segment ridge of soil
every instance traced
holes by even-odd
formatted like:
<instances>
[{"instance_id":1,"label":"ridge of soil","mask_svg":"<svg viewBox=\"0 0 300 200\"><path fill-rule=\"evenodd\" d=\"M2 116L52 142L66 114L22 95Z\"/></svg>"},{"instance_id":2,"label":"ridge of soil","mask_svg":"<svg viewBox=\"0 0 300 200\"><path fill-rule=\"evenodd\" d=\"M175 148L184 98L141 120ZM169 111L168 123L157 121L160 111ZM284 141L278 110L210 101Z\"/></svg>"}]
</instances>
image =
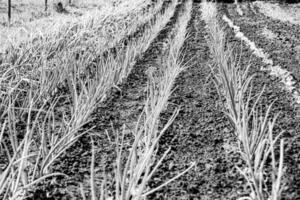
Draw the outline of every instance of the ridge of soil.
<instances>
[{"instance_id":1,"label":"ridge of soil","mask_svg":"<svg viewBox=\"0 0 300 200\"><path fill-rule=\"evenodd\" d=\"M265 88L260 105L265 109L274 101L271 113L271 117L280 112L274 132L276 136L280 131L285 130L283 135L285 147L284 154L284 164L286 167L286 174L284 175L283 182L285 185L282 195L282 199L290 199L288 200L300 199L300 139L299 135L300 129L300 125L299 121L300 117L297 113L299 105L295 105L292 99L291 94L283 89L279 80L270 75L269 72L260 71L262 65L264 66L261 59L252 55L252 52L246 45L236 38L232 29L226 25L226 30L229 44L233 45L237 43L242 45L242 49L241 66L251 65L250 70L250 74L256 74L256 75L253 81L253 90L254 94L258 94L265 85ZM246 37L253 41L259 46L269 53L274 61L277 55L280 57L274 62L283 67L286 66L288 62L292 63L294 58L291 56L285 56L285 48L283 48L284 43L276 40L272 43L266 39L258 35L257 30L257 26L247 23L255 21L256 16L246 15L247 19L240 19L240 16L235 13L230 5L224 5L219 6L219 12L228 16L235 24L239 26ZM269 49L273 46L278 49L278 53L274 53L272 49ZM279 150L277 145L277 148L276 158L280 158L278 154ZM286 68L296 67L295 65ZM267 20L265 23L271 24ZM271 27L269 28L273 31L275 30ZM292 34L295 30L293 31L287 35ZM293 41L292 38L289 42ZM293 72L295 74L295 68Z\"/></svg>"}]
</instances>

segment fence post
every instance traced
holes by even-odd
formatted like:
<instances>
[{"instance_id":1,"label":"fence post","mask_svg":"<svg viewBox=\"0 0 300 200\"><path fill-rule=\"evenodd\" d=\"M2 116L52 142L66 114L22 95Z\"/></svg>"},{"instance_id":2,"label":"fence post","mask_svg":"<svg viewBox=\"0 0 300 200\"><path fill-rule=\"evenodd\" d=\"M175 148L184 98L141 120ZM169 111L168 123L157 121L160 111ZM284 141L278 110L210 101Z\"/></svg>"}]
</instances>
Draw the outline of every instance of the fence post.
<instances>
[{"instance_id":1,"label":"fence post","mask_svg":"<svg viewBox=\"0 0 300 200\"><path fill-rule=\"evenodd\" d=\"M10 27L11 19L11 0L8 0L8 21Z\"/></svg>"}]
</instances>

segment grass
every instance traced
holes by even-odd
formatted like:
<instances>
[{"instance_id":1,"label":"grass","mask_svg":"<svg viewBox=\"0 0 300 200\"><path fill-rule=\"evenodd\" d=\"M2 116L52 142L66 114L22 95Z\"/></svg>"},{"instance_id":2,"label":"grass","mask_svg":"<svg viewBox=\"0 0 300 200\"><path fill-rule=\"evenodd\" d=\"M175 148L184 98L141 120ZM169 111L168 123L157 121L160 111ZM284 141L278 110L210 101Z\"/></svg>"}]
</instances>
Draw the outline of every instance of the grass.
<instances>
[{"instance_id":1,"label":"grass","mask_svg":"<svg viewBox=\"0 0 300 200\"><path fill-rule=\"evenodd\" d=\"M97 35L99 39L103 41L102 46L110 45L110 47L115 46L117 42L125 36L136 30L139 25L143 24L159 10L163 1L156 4L154 8L151 8L149 12L145 12L142 10L148 6L151 2L143 0L138 0L133 4L129 1L125 1L117 6L112 6L111 4L103 3L98 3L99 7L86 10L81 7L77 9L84 13L78 14L59 14L55 13L52 15L29 21L19 20L16 25L12 24L10 27L3 25L1 26L0 37L1 46L0 53L5 53L5 49L10 47L14 48L18 48L20 44L37 40L37 38L50 38L57 39L56 36L69 30L62 30L62 27L66 29L71 28L76 29L79 25L80 31L79 33L75 31L78 34L93 34L98 31ZM81 26L93 22L93 28L87 27L84 30ZM22 12L20 15L20 19L24 19ZM37 10L35 4L33 9ZM51 31L49 31L49 27L51 27ZM85 5L89 4L87 1ZM71 37L70 40L75 39ZM25 10L28 10L26 6Z\"/></svg>"},{"instance_id":2,"label":"grass","mask_svg":"<svg viewBox=\"0 0 300 200\"><path fill-rule=\"evenodd\" d=\"M1 124L2 129L1 136L1 152L6 154L7 161L8 161L7 166L1 175L0 180L0 194L4 194L4 199L9 197L13 199L16 198L20 198L24 197L26 190L30 187L46 178L52 176L61 175L63 174L50 172L44 173L48 170L47 166L54 160L48 159L44 159L41 167L39 169L38 164L42 156L51 158L53 155L53 151L44 152L48 149L43 146L42 140L47 138L45 132L40 132L41 136L34 133L40 128L38 122L39 118L44 114L43 108L37 110L33 108L35 101L30 90L30 94L26 97L28 102L29 107L21 109L28 114L25 129L21 132L17 131L16 120L15 114L20 110L14 107L15 100L11 99L4 99L9 101L8 106L3 114L7 116L3 124ZM43 139L40 138L40 142L34 143L33 137L42 137ZM8 134L8 138L4 141L4 134ZM21 135L22 139L18 139ZM67 143L72 143L72 140ZM47 119L46 117L44 123Z\"/></svg>"},{"instance_id":3,"label":"grass","mask_svg":"<svg viewBox=\"0 0 300 200\"><path fill-rule=\"evenodd\" d=\"M6 55L1 61L1 86L1 103L0 108L2 112L0 120L1 126L1 155L7 159L2 164L6 165L0 178L0 192L6 198L24 198L34 185L51 176L57 176L62 174L52 172L52 166L54 161L83 135L88 133L92 128L84 131L81 127L91 120L90 116L99 103L105 99L108 91L123 81L131 71L137 57L143 53L171 17L177 2L173 2L170 7L147 28L142 36L131 41L126 46L119 48L116 55L110 53L103 59L98 58L104 50L99 48L107 42L105 37L98 37L104 33L114 38L116 43L126 35L134 31L127 25L122 25L120 31L107 34L107 23L117 23L121 21L114 22L118 17L127 15L122 8L119 14L108 15L103 18L99 18L95 15L86 16L71 23L59 26L57 30L45 36L34 38L34 42L28 41L20 45L15 45L8 49ZM135 27L151 18L158 10L162 4L159 2L158 6L143 15L146 19L127 21ZM141 9L131 7L128 11L129 17L124 19L136 19Z\"/></svg>"},{"instance_id":4,"label":"grass","mask_svg":"<svg viewBox=\"0 0 300 200\"><path fill-rule=\"evenodd\" d=\"M278 3L274 3L261 1L258 1L254 2L254 6L255 6L263 13L267 16L276 20L279 20L283 22L287 22L293 24L299 25L300 23L300 16L299 12L300 8L300 4L295 4L279 5Z\"/></svg>"},{"instance_id":5,"label":"grass","mask_svg":"<svg viewBox=\"0 0 300 200\"><path fill-rule=\"evenodd\" d=\"M12 1L12 8L11 6L12 13L11 26L22 26L26 23L38 20L49 17L58 17L62 15L62 14L56 12L53 5L59 1L48 0L47 6L47 10L45 10L45 1L19 0L21 1ZM104 10L110 9L115 6L119 6L116 1L112 0L113 1L97 0L84 0L86 1L78 0L72 0L70 5L69 0L62 0L63 7L68 11L68 15L79 16L85 13L97 9ZM8 4L7 6L7 1L0 1L0 17L1 25L7 25L8 21L7 10ZM122 0L123 5L128 4L128 0ZM138 5L142 1L136 1Z\"/></svg>"},{"instance_id":6,"label":"grass","mask_svg":"<svg viewBox=\"0 0 300 200\"><path fill-rule=\"evenodd\" d=\"M282 178L284 171L283 156L283 149L284 139L280 140L280 156L278 161L275 157L275 146L283 132L279 133L274 139L274 127L276 124L276 120L279 114L272 118L270 112L272 108L272 103L266 110L260 109L259 101L264 89L254 97L251 84L254 77L248 73L250 66L242 67L238 61L238 56L235 56L232 49L226 45L225 34L222 28L218 25L217 12L215 4L206 2L202 4L203 17L206 22L208 31L210 36L208 41L211 49L211 53L215 62L215 66L211 68L215 78L215 84L219 91L219 95L225 99L225 112L235 129L235 135L238 140L238 151L245 164L244 169L238 168L239 172L245 177L252 192L246 197L242 197L239 199L271 199L273 200L280 199L281 192L283 187ZM271 158L271 170L267 171L267 159ZM271 180L271 190L267 184L267 180ZM251 106L249 102L254 102Z\"/></svg>"}]
</instances>

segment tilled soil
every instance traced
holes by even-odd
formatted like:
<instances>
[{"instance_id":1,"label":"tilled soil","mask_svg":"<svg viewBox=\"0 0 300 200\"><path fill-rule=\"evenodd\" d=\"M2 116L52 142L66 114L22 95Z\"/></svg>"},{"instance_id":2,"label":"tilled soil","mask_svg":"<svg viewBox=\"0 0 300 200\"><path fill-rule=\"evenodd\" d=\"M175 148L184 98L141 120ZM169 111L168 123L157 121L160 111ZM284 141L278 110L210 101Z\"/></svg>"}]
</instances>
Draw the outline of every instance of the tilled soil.
<instances>
[{"instance_id":1,"label":"tilled soil","mask_svg":"<svg viewBox=\"0 0 300 200\"><path fill-rule=\"evenodd\" d=\"M191 19L188 26L189 36L182 47L184 58L189 67L178 76L174 86L174 90L169 99L167 109L161 113L160 129L165 124L176 108L181 108L178 116L161 139L159 144L158 159L162 156L166 149L171 147L171 151L161 165L148 186L154 188L175 176L189 167L192 162L196 162L196 167L172 183L148 196L149 199L234 199L249 194L249 190L246 186L244 178L237 171L235 166L244 166L237 153L229 153L231 143L236 143L233 128L223 112L224 108L223 99L219 97L212 79L210 66L213 62L207 41L208 34L205 28L205 23L201 18L200 3L194 1ZM96 152L96 181L97 185L103 180L102 173L107 175L108 180L112 179L115 157L114 150L114 130L120 130L124 123L129 130L134 126L143 108L146 95L147 71L149 67L161 67L158 62L163 54L164 44L172 34L180 13L184 7L185 0L181 0L177 7L173 17L144 54L137 62L131 73L123 84L118 86L122 90L113 90L106 101L101 104L92 116L94 120L85 127L88 128L94 125ZM242 50L241 66L248 66L250 57L251 72L256 74L253 84L254 92L259 93L264 85L266 86L261 103L262 107L266 107L276 99L271 115L281 112L275 131L275 135L282 130L286 131L283 136L285 140L285 157L284 162L287 168L285 177L286 187L283 193L283 199L300 199L300 155L300 140L296 138L300 128L296 108L289 94L281 87L279 80L269 76L268 72L261 72L262 60L253 56L251 50L243 43ZM80 199L79 193L74 190L79 187L78 182L83 183L84 190L88 193L88 184L91 154L90 137L84 136L57 161L55 171L67 174L70 178L59 178L47 182L38 188L33 199ZM251 40L260 43L265 50L282 66L285 66L298 76L294 58L285 54L282 50L285 46L293 46L295 42L299 41L299 35L294 36L288 33L296 33L296 28L287 24L281 28L290 27L288 31L279 31L287 40L275 40L272 46L268 40L257 33L257 29L266 26L272 31L276 31L273 26L279 27L281 23L268 20L276 25L268 25L263 15L253 16L254 11L248 12L241 20L231 5L220 5L218 11L222 14L230 12L229 16ZM228 45L239 46L241 42L235 38L232 30L226 26ZM279 48L275 52L273 48ZM113 187L108 184L108 188Z\"/></svg>"},{"instance_id":2,"label":"tilled soil","mask_svg":"<svg viewBox=\"0 0 300 200\"><path fill-rule=\"evenodd\" d=\"M252 55L252 52L243 42L242 47L242 54L241 65L244 66L251 65L251 73L255 73L256 75L254 79L254 91L256 94L260 92L263 86L266 86L261 105L266 108L269 105L275 100L272 113L273 117L276 113L280 113L279 117L276 124L275 134L278 134L281 130L285 131L282 138L285 140L284 163L286 167L286 173L284 177L285 189L284 188L282 199L300 199L300 139L299 135L300 129L299 116L297 113L299 106L293 100L291 94L285 91L278 79L269 75L269 72L260 72L261 66L264 66L261 59ZM291 72L297 80L299 76L299 64L297 64L293 51L293 47L299 43L300 35L296 34L300 29L299 27L289 24L269 19L261 14L254 15L253 12L247 12L243 11L245 15L243 17L239 16L232 5L226 4L219 6L220 14L225 14L232 20L235 25L239 26L244 34L259 47L269 54L275 65L279 65L283 68L285 68ZM273 32L281 36L271 41L260 35L260 29L265 26ZM229 43L233 44L241 42L234 37L234 33L232 29L226 26L227 35L228 33ZM299 88L299 82L297 82L296 87Z\"/></svg>"}]
</instances>

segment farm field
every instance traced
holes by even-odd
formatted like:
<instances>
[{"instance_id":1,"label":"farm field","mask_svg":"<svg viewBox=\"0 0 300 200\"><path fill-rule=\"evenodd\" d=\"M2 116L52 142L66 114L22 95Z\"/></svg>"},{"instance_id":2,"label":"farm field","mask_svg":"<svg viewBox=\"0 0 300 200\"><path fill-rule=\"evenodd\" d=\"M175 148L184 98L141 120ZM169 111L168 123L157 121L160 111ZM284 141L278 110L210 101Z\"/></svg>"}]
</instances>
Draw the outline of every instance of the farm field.
<instances>
[{"instance_id":1,"label":"farm field","mask_svg":"<svg viewBox=\"0 0 300 200\"><path fill-rule=\"evenodd\" d=\"M260 1L235 3L219 3L191 0L125 0L110 2L89 0L85 3L78 1L73 5L63 4L67 12L59 14L54 10L43 11L44 3L38 5L26 0L8 27L4 0L0 2L0 199L49 199L135 200L142 199L194 199L295 200L300 198L300 4L281 4Z\"/></svg>"}]
</instances>

